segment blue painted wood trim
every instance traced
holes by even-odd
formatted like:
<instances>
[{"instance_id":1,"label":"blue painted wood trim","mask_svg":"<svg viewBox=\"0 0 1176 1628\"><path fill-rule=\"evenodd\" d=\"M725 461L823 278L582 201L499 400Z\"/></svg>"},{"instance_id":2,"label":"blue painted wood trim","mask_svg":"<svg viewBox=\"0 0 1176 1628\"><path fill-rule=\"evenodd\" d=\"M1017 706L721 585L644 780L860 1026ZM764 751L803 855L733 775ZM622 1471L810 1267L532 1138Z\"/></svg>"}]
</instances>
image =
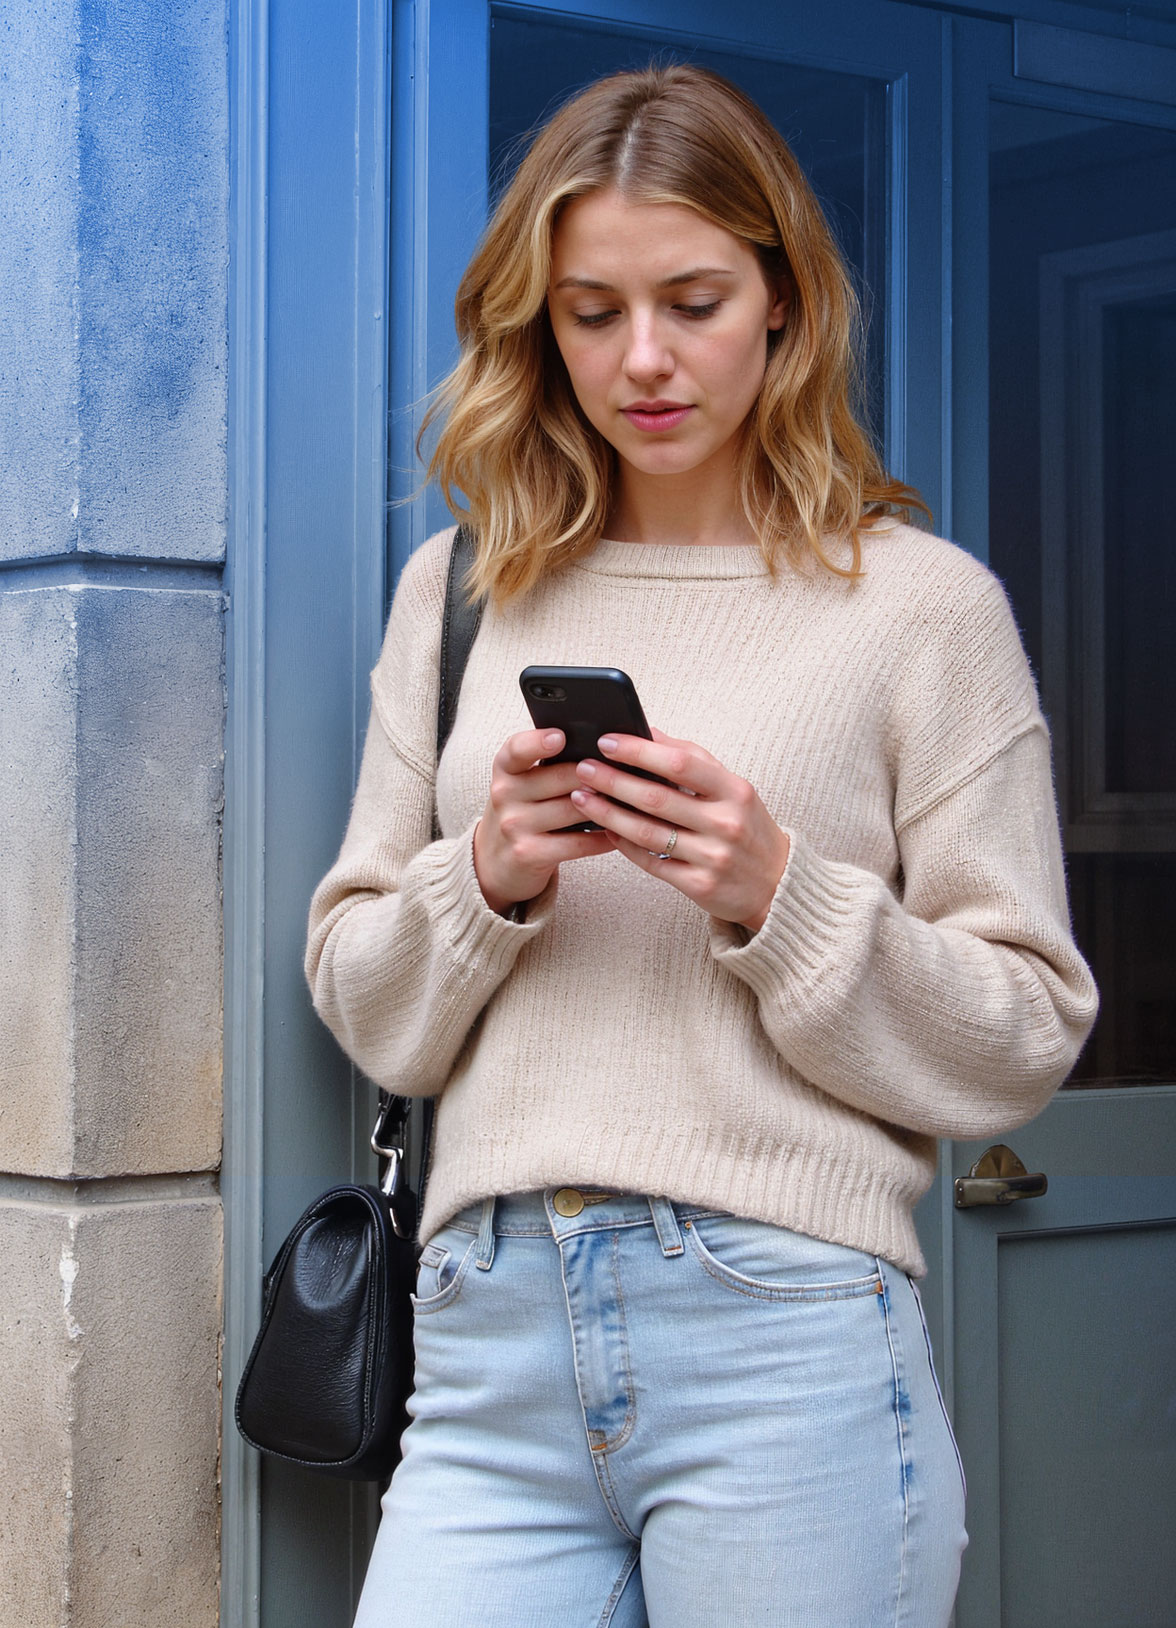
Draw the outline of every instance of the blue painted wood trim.
<instances>
[{"instance_id":1,"label":"blue painted wood trim","mask_svg":"<svg viewBox=\"0 0 1176 1628\"><path fill-rule=\"evenodd\" d=\"M392 52L393 96L391 197L391 289L393 320L390 399L390 575L393 581L410 553L430 533L451 521L439 494L421 492L423 469L416 456L415 444L430 396L457 359L453 314L458 283L486 222L488 155L488 51L489 7L486 0L394 0Z\"/></svg>"},{"instance_id":2,"label":"blue painted wood trim","mask_svg":"<svg viewBox=\"0 0 1176 1628\"><path fill-rule=\"evenodd\" d=\"M905 0L906 4L964 17L1011 22L1018 19L1084 32L1095 31L1106 37L1176 46L1176 0L1151 0L1145 8L1124 2L1116 9L1111 0L1095 7L1082 0L1075 4L1062 0Z\"/></svg>"},{"instance_id":3,"label":"blue painted wood trim","mask_svg":"<svg viewBox=\"0 0 1176 1628\"><path fill-rule=\"evenodd\" d=\"M224 901L224 1146L221 1183L225 1230L222 1456L221 1628L257 1628L260 1606L260 1478L257 1458L234 1429L233 1400L257 1319L262 1261L265 739L264 648L264 577L266 540L265 373L268 121L268 0L236 0L230 15L231 241L229 328L229 534L225 578L228 600L226 639L227 720L223 871Z\"/></svg>"},{"instance_id":4,"label":"blue painted wood trim","mask_svg":"<svg viewBox=\"0 0 1176 1628\"><path fill-rule=\"evenodd\" d=\"M236 0L231 16L233 121L229 680L225 839L226 1027L224 1199L226 1226L221 1628L255 1628L286 1609L266 1582L291 1577L289 1547L314 1518L322 1542L303 1563L296 1587L322 1628L343 1628L351 1619L375 1521L371 1488L307 1487L269 1473L235 1433L231 1400L257 1324L262 1266L289 1219L328 1182L371 1167L367 1105L351 1085L349 1068L311 1014L299 964L307 901L341 836L368 714L367 676L380 647L384 587L387 471L387 281L388 27L383 3L329 16L309 0L271 11L266 0Z\"/></svg>"},{"instance_id":5,"label":"blue painted wood trim","mask_svg":"<svg viewBox=\"0 0 1176 1628\"><path fill-rule=\"evenodd\" d=\"M940 448L941 494L936 523L943 536L954 537L955 517L954 491L955 473L955 412L954 359L952 350L953 290L956 263L954 248L955 216L954 204L955 124L954 21L949 15L940 19L940 300Z\"/></svg>"},{"instance_id":6,"label":"blue painted wood trim","mask_svg":"<svg viewBox=\"0 0 1176 1628\"><path fill-rule=\"evenodd\" d=\"M1019 78L1176 107L1176 51L1162 47L1035 23L1018 18L1014 22L1014 75Z\"/></svg>"},{"instance_id":7,"label":"blue painted wood trim","mask_svg":"<svg viewBox=\"0 0 1176 1628\"><path fill-rule=\"evenodd\" d=\"M887 297L888 303L886 376L887 392L885 460L890 471L899 479L913 479L908 468L908 383L909 289L908 285L910 181L909 160L909 81L905 74L891 80L888 89L888 134L890 145L888 188Z\"/></svg>"}]
</instances>

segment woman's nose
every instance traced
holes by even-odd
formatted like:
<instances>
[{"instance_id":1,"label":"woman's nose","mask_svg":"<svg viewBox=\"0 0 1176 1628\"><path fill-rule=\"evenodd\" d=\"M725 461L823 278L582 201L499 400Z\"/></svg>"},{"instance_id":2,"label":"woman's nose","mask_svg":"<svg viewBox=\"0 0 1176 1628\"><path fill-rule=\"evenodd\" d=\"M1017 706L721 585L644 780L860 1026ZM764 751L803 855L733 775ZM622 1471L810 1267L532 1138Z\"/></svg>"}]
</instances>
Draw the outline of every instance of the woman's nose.
<instances>
[{"instance_id":1,"label":"woman's nose","mask_svg":"<svg viewBox=\"0 0 1176 1628\"><path fill-rule=\"evenodd\" d=\"M631 323L625 359L626 370L633 379L646 379L663 377L673 372L674 361L655 320L638 316Z\"/></svg>"}]
</instances>

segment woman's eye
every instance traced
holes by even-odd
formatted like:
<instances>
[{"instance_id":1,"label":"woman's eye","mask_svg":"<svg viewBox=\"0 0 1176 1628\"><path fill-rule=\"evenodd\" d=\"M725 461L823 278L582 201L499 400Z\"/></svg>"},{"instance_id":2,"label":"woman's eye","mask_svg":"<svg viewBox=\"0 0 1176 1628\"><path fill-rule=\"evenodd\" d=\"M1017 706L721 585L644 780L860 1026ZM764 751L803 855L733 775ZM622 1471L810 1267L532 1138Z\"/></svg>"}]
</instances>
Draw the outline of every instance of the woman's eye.
<instances>
[{"instance_id":1,"label":"woman's eye","mask_svg":"<svg viewBox=\"0 0 1176 1628\"><path fill-rule=\"evenodd\" d=\"M574 319L577 325L588 327L594 327L599 326L611 319L616 313L612 311L603 311L605 312L587 314L573 313Z\"/></svg>"},{"instance_id":2,"label":"woman's eye","mask_svg":"<svg viewBox=\"0 0 1176 1628\"><path fill-rule=\"evenodd\" d=\"M675 307L678 312L692 319L703 319L712 315L717 311L721 302L716 300L705 304L695 305L679 305Z\"/></svg>"}]
</instances>

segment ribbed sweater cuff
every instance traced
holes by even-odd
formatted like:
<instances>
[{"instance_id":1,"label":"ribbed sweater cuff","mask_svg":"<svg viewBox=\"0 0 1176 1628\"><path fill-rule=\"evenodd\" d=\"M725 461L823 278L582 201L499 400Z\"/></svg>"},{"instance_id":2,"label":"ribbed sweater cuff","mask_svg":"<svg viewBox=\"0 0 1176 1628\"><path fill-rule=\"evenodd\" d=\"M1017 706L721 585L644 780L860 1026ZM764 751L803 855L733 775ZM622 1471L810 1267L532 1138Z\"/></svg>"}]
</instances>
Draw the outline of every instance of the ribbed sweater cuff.
<instances>
[{"instance_id":1,"label":"ribbed sweater cuff","mask_svg":"<svg viewBox=\"0 0 1176 1628\"><path fill-rule=\"evenodd\" d=\"M501 916L488 905L479 885L473 859L474 826L459 836L435 842L418 857L429 902L428 913L452 949L453 959L466 967L505 977L525 941L540 931L554 909L558 883L558 869L545 889L526 905L525 917L520 923Z\"/></svg>"},{"instance_id":2,"label":"ribbed sweater cuff","mask_svg":"<svg viewBox=\"0 0 1176 1628\"><path fill-rule=\"evenodd\" d=\"M717 960L745 981L759 997L777 996L786 983L795 988L815 985L827 969L838 962L838 946L843 946L851 917L861 911L863 874L859 868L820 858L796 832L788 832L791 852L762 928L751 937L740 926L711 918L711 949Z\"/></svg>"}]
</instances>

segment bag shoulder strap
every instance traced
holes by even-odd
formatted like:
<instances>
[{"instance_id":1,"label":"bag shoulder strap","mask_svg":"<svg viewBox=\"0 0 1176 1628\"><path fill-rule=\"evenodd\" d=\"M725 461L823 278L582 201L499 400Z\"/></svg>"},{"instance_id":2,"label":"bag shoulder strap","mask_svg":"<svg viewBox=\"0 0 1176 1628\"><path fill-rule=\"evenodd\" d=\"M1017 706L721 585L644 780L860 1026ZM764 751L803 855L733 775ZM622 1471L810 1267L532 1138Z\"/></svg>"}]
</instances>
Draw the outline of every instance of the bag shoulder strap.
<instances>
[{"instance_id":1,"label":"bag shoulder strap","mask_svg":"<svg viewBox=\"0 0 1176 1628\"><path fill-rule=\"evenodd\" d=\"M465 590L465 582L474 560L475 545L471 532L464 526L459 526L454 538L449 561L440 653L440 678L436 726L437 756L438 762L451 732L456 716L458 699L469 656L480 625L483 607L481 600L471 600Z\"/></svg>"},{"instance_id":2,"label":"bag shoulder strap","mask_svg":"<svg viewBox=\"0 0 1176 1628\"><path fill-rule=\"evenodd\" d=\"M462 681L481 620L482 600L471 600L465 590L465 580L474 561L475 541L469 529L461 524L454 537L448 565L439 662L440 669L436 725L436 759L438 763L455 722ZM412 1105L411 1100L379 1091L379 1111L370 1144L382 1161L389 1161L381 1183L391 1202L394 1229L403 1237L414 1231L427 1177L434 1105L431 1098L417 1103L418 1127L413 1170L407 1183L402 1167L406 1158L406 1136ZM432 823L434 840L440 836L435 803Z\"/></svg>"}]
</instances>

